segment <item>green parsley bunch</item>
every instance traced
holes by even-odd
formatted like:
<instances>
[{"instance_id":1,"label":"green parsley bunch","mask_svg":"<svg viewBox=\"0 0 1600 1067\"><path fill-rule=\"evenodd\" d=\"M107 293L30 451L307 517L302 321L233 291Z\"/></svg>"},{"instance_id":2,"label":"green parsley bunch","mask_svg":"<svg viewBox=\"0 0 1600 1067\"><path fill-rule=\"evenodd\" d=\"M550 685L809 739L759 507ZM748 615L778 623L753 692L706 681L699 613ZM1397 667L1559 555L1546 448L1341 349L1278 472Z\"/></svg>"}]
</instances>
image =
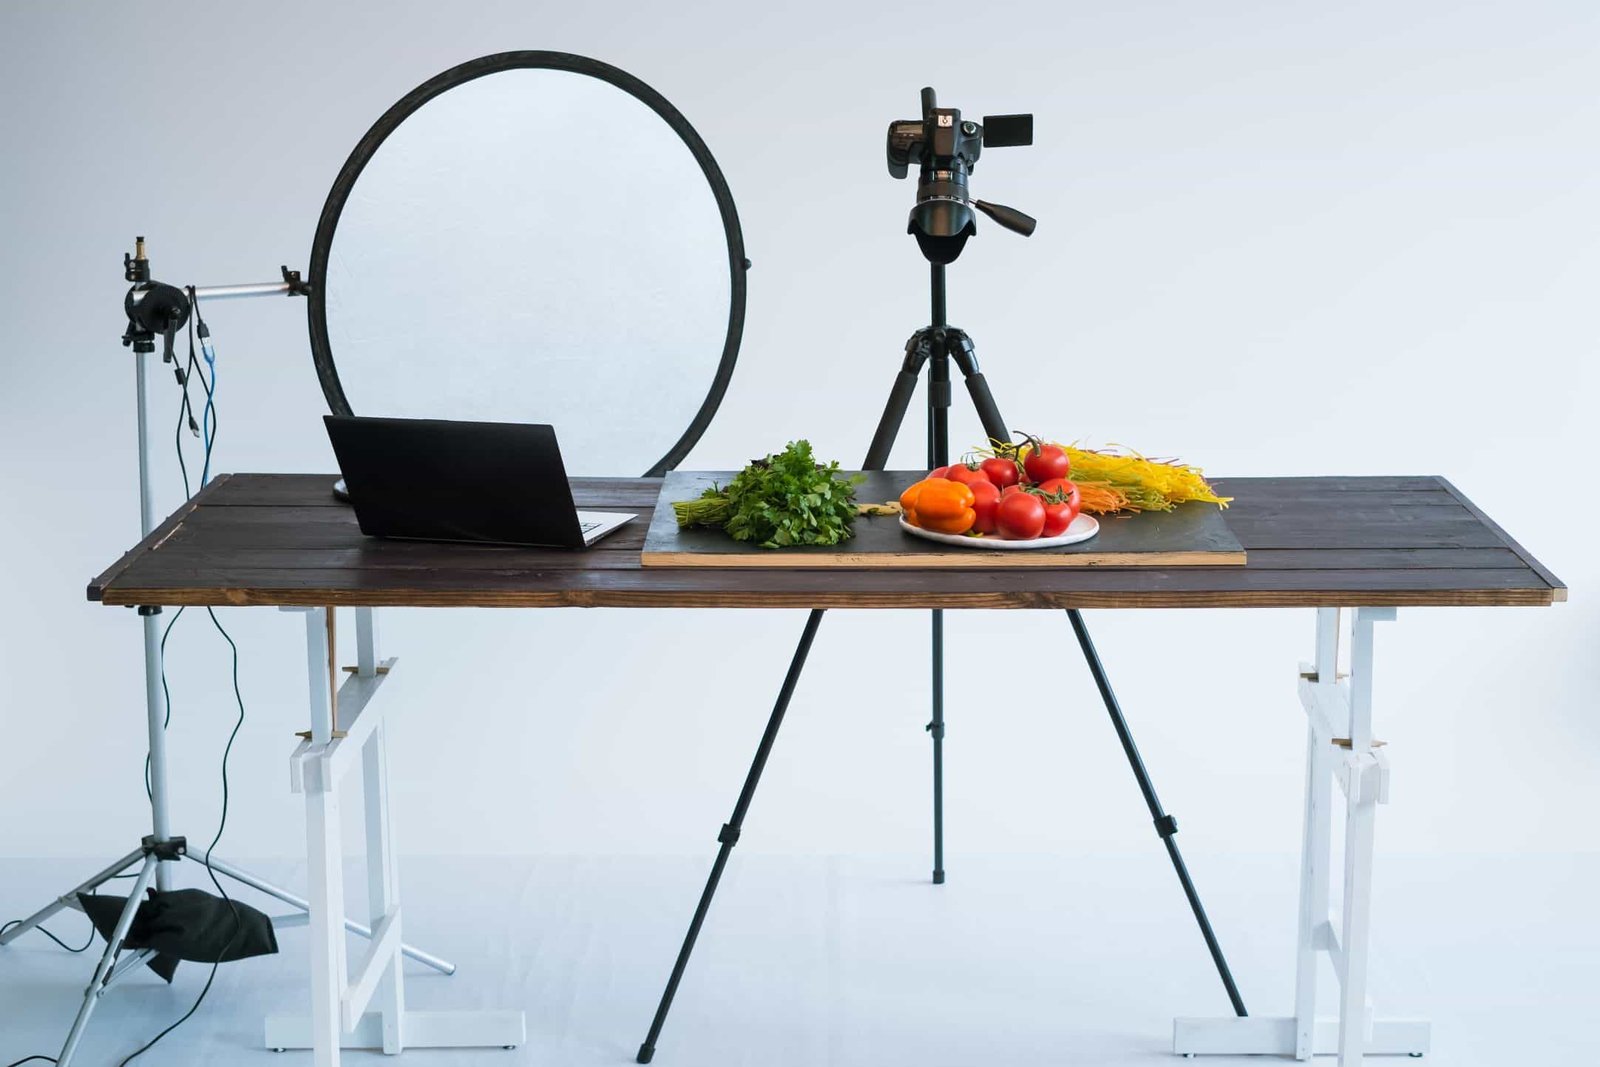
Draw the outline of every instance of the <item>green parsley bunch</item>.
<instances>
[{"instance_id":1,"label":"green parsley bunch","mask_svg":"<svg viewBox=\"0 0 1600 1067\"><path fill-rule=\"evenodd\" d=\"M757 543L765 549L804 545L834 545L851 538L857 511L854 498L858 478L839 477L839 463L817 464L808 440L791 442L784 450L748 464L725 488L713 486L698 499L673 503L679 526L721 526L734 540Z\"/></svg>"}]
</instances>

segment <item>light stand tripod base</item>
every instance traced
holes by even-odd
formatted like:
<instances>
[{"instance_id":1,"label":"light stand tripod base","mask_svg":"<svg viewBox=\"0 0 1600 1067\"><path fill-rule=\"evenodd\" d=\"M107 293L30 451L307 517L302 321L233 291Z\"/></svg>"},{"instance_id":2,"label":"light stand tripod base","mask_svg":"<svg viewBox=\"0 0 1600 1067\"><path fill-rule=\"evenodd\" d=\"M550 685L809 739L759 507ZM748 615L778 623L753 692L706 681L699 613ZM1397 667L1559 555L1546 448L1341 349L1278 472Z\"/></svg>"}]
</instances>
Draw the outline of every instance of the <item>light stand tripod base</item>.
<instances>
[{"instance_id":1,"label":"light stand tripod base","mask_svg":"<svg viewBox=\"0 0 1600 1067\"><path fill-rule=\"evenodd\" d=\"M123 945L146 891L151 885L160 862L153 853L145 853L140 873L101 956L91 981L85 990L83 1000L60 1053L56 1060L57 1067L69 1067L92 1014L109 983Z\"/></svg>"}]
</instances>

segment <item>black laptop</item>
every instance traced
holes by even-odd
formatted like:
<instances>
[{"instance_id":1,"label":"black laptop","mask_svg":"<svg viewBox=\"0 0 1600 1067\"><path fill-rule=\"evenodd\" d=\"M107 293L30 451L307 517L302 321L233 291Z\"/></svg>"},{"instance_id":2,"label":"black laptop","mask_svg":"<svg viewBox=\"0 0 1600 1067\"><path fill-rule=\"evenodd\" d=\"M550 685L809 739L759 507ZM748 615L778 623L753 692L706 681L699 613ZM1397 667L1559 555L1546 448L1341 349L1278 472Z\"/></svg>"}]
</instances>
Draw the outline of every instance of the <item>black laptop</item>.
<instances>
[{"instance_id":1,"label":"black laptop","mask_svg":"<svg viewBox=\"0 0 1600 1067\"><path fill-rule=\"evenodd\" d=\"M579 548L589 546L637 516L629 513L577 511L552 426L327 415L324 419L362 533L372 536L418 540L476 542L513 545Z\"/></svg>"}]
</instances>

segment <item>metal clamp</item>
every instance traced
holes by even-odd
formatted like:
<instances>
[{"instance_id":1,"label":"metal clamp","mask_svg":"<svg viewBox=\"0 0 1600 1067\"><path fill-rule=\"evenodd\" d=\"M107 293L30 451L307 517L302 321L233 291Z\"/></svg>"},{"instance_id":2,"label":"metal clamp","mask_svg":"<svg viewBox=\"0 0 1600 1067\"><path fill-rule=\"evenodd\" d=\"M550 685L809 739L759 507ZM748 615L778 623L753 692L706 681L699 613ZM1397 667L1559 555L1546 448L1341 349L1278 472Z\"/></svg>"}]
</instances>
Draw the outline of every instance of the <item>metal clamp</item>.
<instances>
[{"instance_id":1,"label":"metal clamp","mask_svg":"<svg viewBox=\"0 0 1600 1067\"><path fill-rule=\"evenodd\" d=\"M144 855L153 856L162 861L177 861L187 854L186 838L182 836L160 839L152 835L145 835L141 841L141 848Z\"/></svg>"}]
</instances>

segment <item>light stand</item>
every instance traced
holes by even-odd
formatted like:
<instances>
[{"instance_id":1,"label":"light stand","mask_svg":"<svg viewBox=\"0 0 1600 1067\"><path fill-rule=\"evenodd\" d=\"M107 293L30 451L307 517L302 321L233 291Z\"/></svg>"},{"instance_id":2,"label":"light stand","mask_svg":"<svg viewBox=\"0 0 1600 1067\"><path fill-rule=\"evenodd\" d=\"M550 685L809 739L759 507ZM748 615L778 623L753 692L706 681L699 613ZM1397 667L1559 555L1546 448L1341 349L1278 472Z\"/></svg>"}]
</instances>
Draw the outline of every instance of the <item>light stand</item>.
<instances>
[{"instance_id":1,"label":"light stand","mask_svg":"<svg viewBox=\"0 0 1600 1067\"><path fill-rule=\"evenodd\" d=\"M185 837L171 834L159 619L161 606L139 606L142 628L152 834L143 837L140 846L0 934L0 946L4 946L66 908L82 910L77 894L90 892L138 864L139 870L133 889L107 943L56 1063L61 1067L69 1065L100 997L116 982L157 954L144 948L121 958L123 945L147 888L170 889L170 865L188 856ZM139 237L134 257L125 257L126 279L136 284L127 304L131 319L124 343L132 348L135 365L137 444L141 538L148 537L155 527L153 497L149 466L150 446L147 358L155 353L154 335L163 334L166 358L170 358L172 336L184 323L168 305L154 320L136 313L138 292L172 288L151 284L143 237ZM285 268L280 282L194 288L194 300L305 294L306 288L298 274ZM212 871L271 896L304 913L310 911L307 900L260 877L213 856L204 862ZM445 975L455 973L454 964L409 946L401 946L405 955ZM303 925L304 914L274 917L274 926ZM372 928L346 919L345 930L370 939Z\"/></svg>"}]
</instances>

